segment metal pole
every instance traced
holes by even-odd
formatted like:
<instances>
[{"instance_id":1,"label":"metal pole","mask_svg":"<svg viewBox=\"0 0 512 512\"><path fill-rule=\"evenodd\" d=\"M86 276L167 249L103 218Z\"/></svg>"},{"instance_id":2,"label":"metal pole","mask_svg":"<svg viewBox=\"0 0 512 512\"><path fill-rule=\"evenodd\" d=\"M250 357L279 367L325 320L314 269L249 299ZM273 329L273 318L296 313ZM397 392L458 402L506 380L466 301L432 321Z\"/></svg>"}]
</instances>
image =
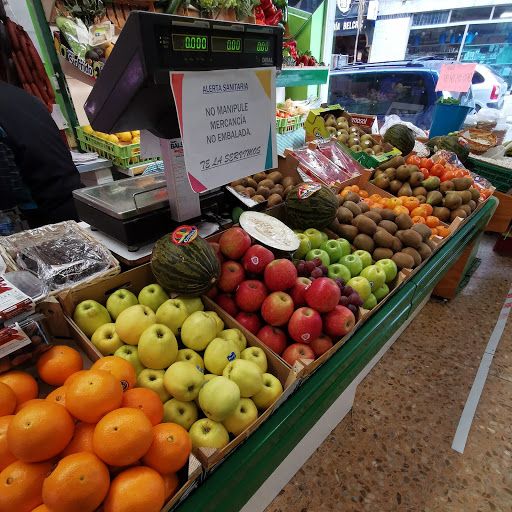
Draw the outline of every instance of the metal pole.
<instances>
[{"instance_id":1,"label":"metal pole","mask_svg":"<svg viewBox=\"0 0 512 512\"><path fill-rule=\"evenodd\" d=\"M354 57L353 63L354 65L357 61L357 52L358 42L360 31L362 24L364 10L366 2L366 0L359 0L358 11L357 26L356 39L354 51Z\"/></svg>"}]
</instances>

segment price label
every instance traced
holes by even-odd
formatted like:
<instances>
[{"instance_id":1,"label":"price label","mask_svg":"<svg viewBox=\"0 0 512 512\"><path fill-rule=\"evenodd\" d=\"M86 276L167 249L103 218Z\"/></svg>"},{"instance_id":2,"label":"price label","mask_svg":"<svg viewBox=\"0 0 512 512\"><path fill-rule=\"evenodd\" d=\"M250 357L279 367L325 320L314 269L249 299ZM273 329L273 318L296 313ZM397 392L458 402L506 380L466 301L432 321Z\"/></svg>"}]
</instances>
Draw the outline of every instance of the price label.
<instances>
[{"instance_id":1,"label":"price label","mask_svg":"<svg viewBox=\"0 0 512 512\"><path fill-rule=\"evenodd\" d=\"M476 67L476 63L471 64L445 64L441 66L439 78L436 87L435 91L463 92L467 92L471 84L473 75Z\"/></svg>"}]
</instances>

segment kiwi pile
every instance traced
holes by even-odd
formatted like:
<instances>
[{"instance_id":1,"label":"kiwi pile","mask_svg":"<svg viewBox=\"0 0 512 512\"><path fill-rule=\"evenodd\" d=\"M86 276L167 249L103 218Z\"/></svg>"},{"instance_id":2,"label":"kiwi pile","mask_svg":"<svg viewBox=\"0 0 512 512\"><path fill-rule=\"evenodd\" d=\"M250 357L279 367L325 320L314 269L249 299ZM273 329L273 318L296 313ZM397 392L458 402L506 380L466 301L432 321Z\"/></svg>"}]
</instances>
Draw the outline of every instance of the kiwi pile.
<instances>
[{"instance_id":1,"label":"kiwi pile","mask_svg":"<svg viewBox=\"0 0 512 512\"><path fill-rule=\"evenodd\" d=\"M279 171L270 171L266 173L264 172L257 173L251 177L246 177L233 182L229 185L239 193L254 200L259 203L266 201L269 208L282 203L291 189L297 184L297 180L292 177L283 177Z\"/></svg>"},{"instance_id":2,"label":"kiwi pile","mask_svg":"<svg viewBox=\"0 0 512 512\"><path fill-rule=\"evenodd\" d=\"M400 270L404 268L413 268L419 265L431 255L436 246L430 239L432 232L429 227L423 224L414 225L409 215L405 214L396 214L393 210L375 208L371 210L367 204L360 201L359 195L355 193L350 193L344 197L338 196L339 206L337 213L337 222L334 223L333 227L339 236L346 239L358 250L364 250L372 254L373 260L392 259Z\"/></svg>"}]
</instances>

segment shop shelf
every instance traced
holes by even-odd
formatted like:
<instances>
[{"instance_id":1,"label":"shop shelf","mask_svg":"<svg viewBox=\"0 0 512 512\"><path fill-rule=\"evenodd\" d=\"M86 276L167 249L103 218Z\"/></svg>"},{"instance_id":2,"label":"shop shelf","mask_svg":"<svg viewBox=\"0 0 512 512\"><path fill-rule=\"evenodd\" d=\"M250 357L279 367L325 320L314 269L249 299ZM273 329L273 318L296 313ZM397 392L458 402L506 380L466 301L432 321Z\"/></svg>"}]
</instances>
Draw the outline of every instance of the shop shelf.
<instances>
[{"instance_id":1,"label":"shop shelf","mask_svg":"<svg viewBox=\"0 0 512 512\"><path fill-rule=\"evenodd\" d=\"M281 76L276 77L276 87L290 87L297 86L320 85L327 83L329 70L329 67L294 67L286 68L282 68Z\"/></svg>"},{"instance_id":2,"label":"shop shelf","mask_svg":"<svg viewBox=\"0 0 512 512\"><path fill-rule=\"evenodd\" d=\"M490 181L497 190L503 193L507 193L512 187L512 170L473 158L469 158L468 161L473 172Z\"/></svg>"}]
</instances>

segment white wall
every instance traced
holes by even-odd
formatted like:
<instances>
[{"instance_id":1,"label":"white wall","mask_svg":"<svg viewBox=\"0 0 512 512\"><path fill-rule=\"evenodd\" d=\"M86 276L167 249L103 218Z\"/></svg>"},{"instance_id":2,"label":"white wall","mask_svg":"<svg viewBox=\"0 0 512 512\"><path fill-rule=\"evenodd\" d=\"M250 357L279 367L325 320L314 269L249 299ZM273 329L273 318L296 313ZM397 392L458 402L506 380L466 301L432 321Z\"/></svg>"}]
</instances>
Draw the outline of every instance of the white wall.
<instances>
[{"instance_id":1,"label":"white wall","mask_svg":"<svg viewBox=\"0 0 512 512\"><path fill-rule=\"evenodd\" d=\"M511 5L511 0L423 0L382 0L379 3L379 15L385 15L406 13L427 12L441 10L457 9L469 7L473 7L507 5Z\"/></svg>"},{"instance_id":2,"label":"white wall","mask_svg":"<svg viewBox=\"0 0 512 512\"><path fill-rule=\"evenodd\" d=\"M405 57L409 33L409 26L411 21L411 17L404 17L404 18L377 20L375 25L373 41L369 58L369 62L383 62L395 60L403 60Z\"/></svg>"}]
</instances>

